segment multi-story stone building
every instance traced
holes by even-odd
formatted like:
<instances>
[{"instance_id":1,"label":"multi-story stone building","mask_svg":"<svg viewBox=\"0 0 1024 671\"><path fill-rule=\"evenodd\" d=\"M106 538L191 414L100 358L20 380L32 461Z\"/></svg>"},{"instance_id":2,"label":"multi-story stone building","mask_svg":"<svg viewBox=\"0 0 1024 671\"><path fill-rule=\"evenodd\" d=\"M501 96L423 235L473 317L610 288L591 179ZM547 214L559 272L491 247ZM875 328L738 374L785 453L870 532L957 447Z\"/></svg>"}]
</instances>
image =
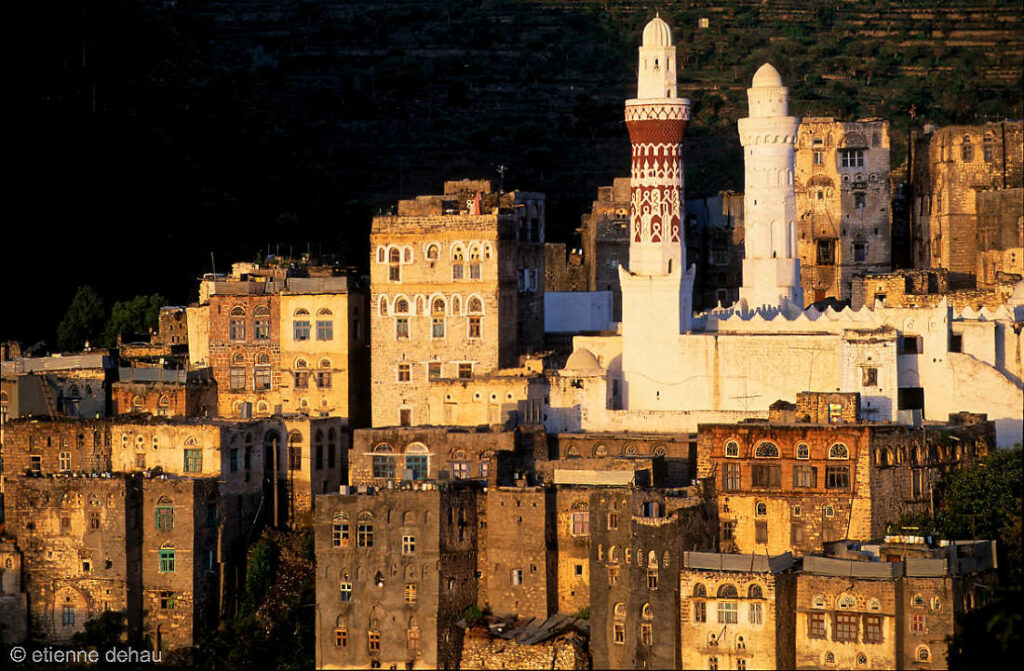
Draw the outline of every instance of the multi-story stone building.
<instances>
[{"instance_id":1,"label":"multi-story stone building","mask_svg":"<svg viewBox=\"0 0 1024 671\"><path fill-rule=\"evenodd\" d=\"M1024 188L1018 187L977 192L976 200L978 225L978 256L977 287L990 288L1011 281L1020 281L1024 276Z\"/></svg>"},{"instance_id":2,"label":"multi-story stone building","mask_svg":"<svg viewBox=\"0 0 1024 671\"><path fill-rule=\"evenodd\" d=\"M386 491L360 495L334 494L318 497L315 512L317 631L316 668L457 668L461 654L463 630L455 625L466 609L477 602L477 584L473 574L477 566L477 494L473 489L440 487L428 484L423 488Z\"/></svg>"},{"instance_id":3,"label":"multi-story stone building","mask_svg":"<svg viewBox=\"0 0 1024 671\"><path fill-rule=\"evenodd\" d=\"M65 643L91 619L108 610L125 612L130 640L145 638L164 653L188 648L232 609L245 571L245 550L252 531L263 524L308 523L313 495L336 489L346 481L348 443L342 418L277 417L263 420L181 420L130 415L112 419L42 421L19 418L7 426L5 453L9 494L5 501L6 528L23 554L30 638Z\"/></svg>"},{"instance_id":4,"label":"multi-story stone building","mask_svg":"<svg viewBox=\"0 0 1024 671\"><path fill-rule=\"evenodd\" d=\"M368 325L368 306L365 288L352 277L287 278L280 296L281 324L279 338L282 370L278 399L283 412L347 417L349 427L366 426L369 419L369 401L366 390L369 372Z\"/></svg>"},{"instance_id":5,"label":"multi-story stone building","mask_svg":"<svg viewBox=\"0 0 1024 671\"><path fill-rule=\"evenodd\" d=\"M558 558L555 491L552 487L489 487L483 499L484 511L480 518L478 569L479 578L478 603L483 608L489 608L494 614L543 619L562 611L559 607Z\"/></svg>"},{"instance_id":6,"label":"multi-story stone building","mask_svg":"<svg viewBox=\"0 0 1024 671\"><path fill-rule=\"evenodd\" d=\"M364 424L368 411L363 390L367 373L366 295L357 282L349 277L280 277L243 274L203 282L208 304L197 308L189 323L208 320L207 337L196 336L189 339L191 362L209 362L218 386L220 415L232 417L289 413L345 417L350 426Z\"/></svg>"},{"instance_id":7,"label":"multi-story stone building","mask_svg":"<svg viewBox=\"0 0 1024 671\"><path fill-rule=\"evenodd\" d=\"M244 571L244 533L249 527L228 500L219 497L219 482L214 478L144 477L140 474L114 474L103 477L17 477L10 484L16 495L8 512L9 527L24 555L24 571L31 639L64 644L85 627L86 622L110 610L125 614L129 641L147 638L158 651L188 650L204 631L216 626L221 614L236 599L235 586Z\"/></svg>"},{"instance_id":8,"label":"multi-story stone building","mask_svg":"<svg viewBox=\"0 0 1024 671\"><path fill-rule=\"evenodd\" d=\"M859 413L859 397L855 394L800 394L798 405L776 404L767 421L701 425L698 441L697 477L714 479L723 551L778 554L789 552L808 554L821 551L824 543L845 538L877 538L886 533L887 527L908 513L927 511L932 503L932 492L944 471L974 462L995 447L994 425L983 417L953 416L948 424L914 428L896 424L863 422Z\"/></svg>"},{"instance_id":9,"label":"multi-story stone building","mask_svg":"<svg viewBox=\"0 0 1024 671\"><path fill-rule=\"evenodd\" d=\"M795 563L792 554L772 556L761 554L723 554L708 552L683 552L679 581L682 669L780 669L793 668L795 637L793 627L795 580L790 572Z\"/></svg>"},{"instance_id":10,"label":"multi-story stone building","mask_svg":"<svg viewBox=\"0 0 1024 671\"><path fill-rule=\"evenodd\" d=\"M909 208L911 241L914 268L945 268L950 270L954 288L973 287L978 279L979 253L994 249L1017 248L1012 229L1007 242L987 232L991 228L981 224L979 214L985 206L979 207L980 197L987 192L1021 188L1024 184L1024 124L1020 120L969 126L925 127L922 133L913 133L910 142Z\"/></svg>"},{"instance_id":11,"label":"multi-story stone building","mask_svg":"<svg viewBox=\"0 0 1024 671\"><path fill-rule=\"evenodd\" d=\"M890 147L889 122L873 119L845 122L825 117L806 117L800 121L795 156L795 187L798 223L798 245L805 304L809 304L829 297L848 301L852 277L856 274L887 271L891 268Z\"/></svg>"},{"instance_id":12,"label":"multi-story stone building","mask_svg":"<svg viewBox=\"0 0 1024 671\"><path fill-rule=\"evenodd\" d=\"M466 380L517 364L519 355L543 347L544 251L544 195L520 192L496 194L488 181L445 182L445 194L398 202L398 214L374 218L370 239L371 250L372 426L436 424L444 421L429 414L429 390L432 380L445 378Z\"/></svg>"},{"instance_id":13,"label":"multi-story stone building","mask_svg":"<svg viewBox=\"0 0 1024 671\"><path fill-rule=\"evenodd\" d=\"M684 551L705 548L712 541L702 498L695 489L674 490L606 489L592 492L590 508L593 534L591 545L590 614L591 651L595 668L633 669L681 668L680 609L679 577Z\"/></svg>"},{"instance_id":14,"label":"multi-story stone building","mask_svg":"<svg viewBox=\"0 0 1024 671\"><path fill-rule=\"evenodd\" d=\"M796 652L794 669L840 668L948 668L946 658L947 638L955 632L955 616L980 605L981 598L994 584L994 543L984 542L952 543L922 556L890 555L884 546L875 548L874 561L820 557L805 557L801 573L796 574L795 616ZM879 549L889 561L879 561Z\"/></svg>"}]
</instances>

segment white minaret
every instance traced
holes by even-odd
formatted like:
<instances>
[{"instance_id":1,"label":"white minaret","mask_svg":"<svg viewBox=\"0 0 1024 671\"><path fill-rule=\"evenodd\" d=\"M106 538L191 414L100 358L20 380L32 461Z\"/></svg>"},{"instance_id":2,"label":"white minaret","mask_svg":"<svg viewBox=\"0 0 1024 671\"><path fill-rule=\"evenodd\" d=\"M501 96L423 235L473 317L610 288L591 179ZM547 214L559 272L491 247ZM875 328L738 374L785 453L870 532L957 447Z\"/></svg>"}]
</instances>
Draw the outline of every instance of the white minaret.
<instances>
[{"instance_id":1,"label":"white minaret","mask_svg":"<svg viewBox=\"0 0 1024 671\"><path fill-rule=\"evenodd\" d=\"M803 294L801 285L796 233L796 212L794 182L794 149L799 119L788 115L788 89L783 86L780 75L771 64L764 63L754 75L752 85L748 90L749 117L738 120L740 139L744 149L745 179L744 207L745 253L740 301L752 308L763 306L782 307L787 303L803 309Z\"/></svg>"},{"instance_id":2,"label":"white minaret","mask_svg":"<svg viewBox=\"0 0 1024 671\"><path fill-rule=\"evenodd\" d=\"M689 100L677 97L676 57L670 26L657 16L645 26L639 53L637 98L626 101L625 117L632 147L629 269L619 268L622 297L622 312L624 400L628 409L666 409L670 402L668 395L674 388L663 380L665 370L674 370L669 363L680 357L680 334L690 330L692 315L692 292L695 270L685 268L686 257L682 226L684 205L682 141L689 118Z\"/></svg>"}]
</instances>

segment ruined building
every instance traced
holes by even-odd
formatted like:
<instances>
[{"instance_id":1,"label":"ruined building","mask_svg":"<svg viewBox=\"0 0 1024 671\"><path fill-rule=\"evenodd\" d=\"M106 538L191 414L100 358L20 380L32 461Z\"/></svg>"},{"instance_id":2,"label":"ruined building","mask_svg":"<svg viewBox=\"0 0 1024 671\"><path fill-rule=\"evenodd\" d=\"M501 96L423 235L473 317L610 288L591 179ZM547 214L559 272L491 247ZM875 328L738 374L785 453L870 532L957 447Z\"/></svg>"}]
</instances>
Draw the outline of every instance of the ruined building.
<instances>
[{"instance_id":1,"label":"ruined building","mask_svg":"<svg viewBox=\"0 0 1024 671\"><path fill-rule=\"evenodd\" d=\"M543 343L545 197L535 193L496 193L488 181L445 182L445 194L398 202L398 214L375 217L371 232L372 426L442 424L442 418L430 416L428 397L433 380L468 380L519 364L519 354L539 349Z\"/></svg>"},{"instance_id":2,"label":"ruined building","mask_svg":"<svg viewBox=\"0 0 1024 671\"><path fill-rule=\"evenodd\" d=\"M858 274L889 271L891 267L891 219L889 173L890 167L889 123L881 120L838 121L825 117L807 117L800 121L795 154L795 183L798 243L805 305L830 297L849 301L852 277Z\"/></svg>"}]
</instances>

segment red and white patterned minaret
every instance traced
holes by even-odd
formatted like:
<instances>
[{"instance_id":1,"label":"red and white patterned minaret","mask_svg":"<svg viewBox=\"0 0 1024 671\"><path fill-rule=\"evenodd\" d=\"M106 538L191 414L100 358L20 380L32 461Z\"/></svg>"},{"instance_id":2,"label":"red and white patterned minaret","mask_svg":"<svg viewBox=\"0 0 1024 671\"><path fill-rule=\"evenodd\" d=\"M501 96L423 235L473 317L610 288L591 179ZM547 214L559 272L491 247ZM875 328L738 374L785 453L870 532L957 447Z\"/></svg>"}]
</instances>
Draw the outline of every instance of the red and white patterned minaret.
<instances>
[{"instance_id":1,"label":"red and white patterned minaret","mask_svg":"<svg viewBox=\"0 0 1024 671\"><path fill-rule=\"evenodd\" d=\"M683 178L682 141L689 117L689 101L676 96L676 58L669 25L657 16L645 28L639 54L638 95L636 99L627 100L625 116L632 146L630 272L646 275L669 274L671 266L681 268L685 258L681 229L683 206Z\"/></svg>"},{"instance_id":2,"label":"red and white patterned minaret","mask_svg":"<svg viewBox=\"0 0 1024 671\"><path fill-rule=\"evenodd\" d=\"M637 98L626 101L625 118L632 146L629 268L619 270L623 307L623 370L626 400L630 409L665 408L666 390L661 388L658 378L668 357L679 357L680 334L689 331L692 317L692 291L695 269L687 269L683 226L684 212L682 142L689 117L689 100L677 97L676 56L669 25L657 16L645 26L639 56Z\"/></svg>"}]
</instances>

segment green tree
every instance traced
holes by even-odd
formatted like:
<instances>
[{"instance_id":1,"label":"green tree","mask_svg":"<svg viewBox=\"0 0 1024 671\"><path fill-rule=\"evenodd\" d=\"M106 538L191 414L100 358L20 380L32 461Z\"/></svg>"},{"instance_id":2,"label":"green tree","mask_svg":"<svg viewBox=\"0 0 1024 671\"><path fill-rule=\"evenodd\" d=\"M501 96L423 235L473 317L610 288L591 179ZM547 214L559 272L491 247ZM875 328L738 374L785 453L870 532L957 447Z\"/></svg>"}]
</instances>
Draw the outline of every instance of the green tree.
<instances>
[{"instance_id":1,"label":"green tree","mask_svg":"<svg viewBox=\"0 0 1024 671\"><path fill-rule=\"evenodd\" d=\"M84 285L78 288L66 312L57 329L57 338L59 349L66 351L81 350L86 341L93 340L101 334L104 317L103 301L90 286Z\"/></svg>"},{"instance_id":2,"label":"green tree","mask_svg":"<svg viewBox=\"0 0 1024 671\"><path fill-rule=\"evenodd\" d=\"M75 647L92 647L101 651L107 650L125 645L122 639L126 630L126 617L124 613L117 611L106 611L100 615L85 622L84 630L73 635L72 642Z\"/></svg>"},{"instance_id":3,"label":"green tree","mask_svg":"<svg viewBox=\"0 0 1024 671\"><path fill-rule=\"evenodd\" d=\"M103 333L103 338L105 346L115 346L118 335L137 334L143 334L158 327L159 313L160 307L166 304L166 300L160 293L147 296L137 296L127 301L118 301L113 305L109 319Z\"/></svg>"}]
</instances>

